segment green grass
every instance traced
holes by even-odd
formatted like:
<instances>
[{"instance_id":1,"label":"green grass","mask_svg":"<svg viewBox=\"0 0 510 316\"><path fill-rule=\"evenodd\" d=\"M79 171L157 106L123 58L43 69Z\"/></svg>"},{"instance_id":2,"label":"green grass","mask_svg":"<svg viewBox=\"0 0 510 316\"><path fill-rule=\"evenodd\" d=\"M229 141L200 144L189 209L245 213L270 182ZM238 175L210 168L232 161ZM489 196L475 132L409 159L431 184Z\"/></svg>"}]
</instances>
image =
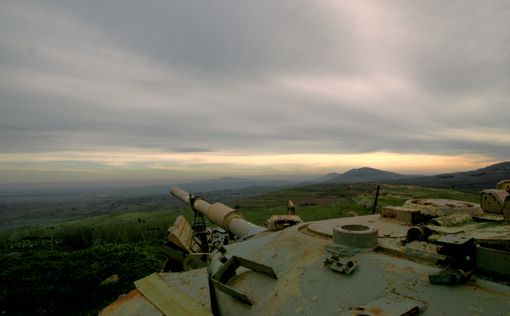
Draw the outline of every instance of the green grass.
<instances>
[{"instance_id":1,"label":"green grass","mask_svg":"<svg viewBox=\"0 0 510 316\"><path fill-rule=\"evenodd\" d=\"M161 269L165 258L160 252L159 247L163 243L168 227L175 221L176 213L166 212L133 213L99 216L5 233L0 235L2 260L0 260L0 315L96 315L99 310L113 301L121 294L126 293L134 288L133 281ZM117 273L121 277L118 283L106 286L99 285L105 278Z\"/></svg>"},{"instance_id":2,"label":"green grass","mask_svg":"<svg viewBox=\"0 0 510 316\"><path fill-rule=\"evenodd\" d=\"M168 228L179 214L184 214L191 223L192 214L188 207L184 205L175 209L134 211L128 206L128 213L104 215L51 224L0 234L0 315L93 315L120 296L134 288L133 281L148 274L159 271L165 259L159 252L159 247L163 242ZM242 197L223 202L232 207L238 206L248 220L260 225L272 215L286 213L287 200L293 200L297 207L296 212L305 222L344 216L353 211L360 215L372 213L371 205L375 197L376 184L339 185L335 184L323 184L286 189L257 196ZM412 198L446 198L478 202L480 196L450 190L405 186L382 185L377 210L386 205L402 205L405 200ZM99 283L113 274L119 274L119 282L104 287Z\"/></svg>"},{"instance_id":3,"label":"green grass","mask_svg":"<svg viewBox=\"0 0 510 316\"><path fill-rule=\"evenodd\" d=\"M248 220L260 225L273 214L286 214L287 201L292 199L295 204L308 198L323 197L330 197L335 200L329 203L315 205L297 205L296 213L305 221L312 221L345 216L350 212L355 212L359 215L371 214L377 185L373 184L358 184L350 185L328 184L320 184L288 189L270 193L261 196L228 201L229 205L233 207L237 205ZM479 203L479 195L444 189L438 189L410 186L382 185L380 191L377 210L379 212L383 205L402 205L407 199L416 198L440 198L464 200Z\"/></svg>"},{"instance_id":4,"label":"green grass","mask_svg":"<svg viewBox=\"0 0 510 316\"><path fill-rule=\"evenodd\" d=\"M31 240L41 242L50 240L52 235L58 241L60 237L70 231L80 229L87 229L93 234L92 239L97 242L119 243L144 241L148 242L155 241L161 241L164 237L168 228L173 222L177 216L176 212L162 211L156 212L144 212L113 214L92 217L64 222L55 224L41 225L35 227L18 230L9 231L0 235L0 240L4 242L10 243L22 240Z\"/></svg>"},{"instance_id":5,"label":"green grass","mask_svg":"<svg viewBox=\"0 0 510 316\"><path fill-rule=\"evenodd\" d=\"M134 243L128 244L104 245L94 245L87 249L72 251L37 249L39 250L11 252L0 261L0 281L2 288L0 298L1 313L8 315L96 315L99 310L117 298L120 293L125 293L133 288L133 281L159 269L163 258L158 251L158 245L150 245ZM101 281L113 274L119 274L120 280L116 284L106 285L100 285Z\"/></svg>"}]
</instances>

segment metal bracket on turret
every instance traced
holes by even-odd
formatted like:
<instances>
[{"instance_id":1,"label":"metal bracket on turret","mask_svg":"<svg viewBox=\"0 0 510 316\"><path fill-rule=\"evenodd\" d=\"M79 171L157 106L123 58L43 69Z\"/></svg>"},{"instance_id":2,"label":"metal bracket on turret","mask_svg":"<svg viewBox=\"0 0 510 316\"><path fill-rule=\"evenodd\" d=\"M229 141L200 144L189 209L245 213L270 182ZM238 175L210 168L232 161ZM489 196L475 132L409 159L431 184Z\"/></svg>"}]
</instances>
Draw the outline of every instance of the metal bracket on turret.
<instances>
[{"instance_id":1,"label":"metal bracket on turret","mask_svg":"<svg viewBox=\"0 0 510 316\"><path fill-rule=\"evenodd\" d=\"M338 255L334 254L327 257L324 262L324 266L325 266L334 271L348 275L349 275L357 268L357 264L355 261L348 259L344 258L340 258Z\"/></svg>"},{"instance_id":2,"label":"metal bracket on turret","mask_svg":"<svg viewBox=\"0 0 510 316\"><path fill-rule=\"evenodd\" d=\"M216 288L224 293L236 298L242 302L252 307L253 305L252 301L243 293L227 285L227 282L236 275L236 269L240 267L244 267L253 271L265 274L275 279L277 279L276 273L274 271L272 267L261 264L241 257L233 256L224 263L223 265L211 278Z\"/></svg>"},{"instance_id":3,"label":"metal bracket on turret","mask_svg":"<svg viewBox=\"0 0 510 316\"><path fill-rule=\"evenodd\" d=\"M202 213L195 209L194 204L196 200L203 199L199 196L195 196L190 193L189 198L190 205L194 215L193 219L192 228L194 237L196 237L200 243L201 251L205 253L209 252L208 237L207 239L206 225L204 217Z\"/></svg>"},{"instance_id":4,"label":"metal bracket on turret","mask_svg":"<svg viewBox=\"0 0 510 316\"><path fill-rule=\"evenodd\" d=\"M476 260L477 256L476 251L476 246L474 238L470 238L462 235L446 235L436 242L439 244L438 254L446 256L443 259L438 261L439 264L447 267L438 273L429 275L429 281L433 284L448 284L452 285L465 283L471 278L472 273L476 266Z\"/></svg>"}]
</instances>

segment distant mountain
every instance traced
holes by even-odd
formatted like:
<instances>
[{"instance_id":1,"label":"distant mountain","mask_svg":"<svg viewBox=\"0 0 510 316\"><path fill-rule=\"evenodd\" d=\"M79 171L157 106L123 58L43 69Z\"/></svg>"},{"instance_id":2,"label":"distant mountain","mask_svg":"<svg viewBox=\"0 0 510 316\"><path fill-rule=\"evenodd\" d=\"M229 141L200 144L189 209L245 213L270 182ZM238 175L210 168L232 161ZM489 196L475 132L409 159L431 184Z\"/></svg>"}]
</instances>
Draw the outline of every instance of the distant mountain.
<instances>
[{"instance_id":1,"label":"distant mountain","mask_svg":"<svg viewBox=\"0 0 510 316\"><path fill-rule=\"evenodd\" d=\"M246 178L224 177L223 178L206 180L194 182L177 184L180 187L190 192L203 192L212 191L229 190L246 188L255 187L264 187L268 188L273 187L283 187L295 185L301 182L299 181L273 180L250 179Z\"/></svg>"},{"instance_id":2,"label":"distant mountain","mask_svg":"<svg viewBox=\"0 0 510 316\"><path fill-rule=\"evenodd\" d=\"M222 178L211 180L208 181L215 182L241 182L254 181L246 178L227 177L222 177Z\"/></svg>"},{"instance_id":3,"label":"distant mountain","mask_svg":"<svg viewBox=\"0 0 510 316\"><path fill-rule=\"evenodd\" d=\"M335 178L341 175L342 174L336 173L329 173L315 180L315 182L326 182Z\"/></svg>"},{"instance_id":4,"label":"distant mountain","mask_svg":"<svg viewBox=\"0 0 510 316\"><path fill-rule=\"evenodd\" d=\"M400 179L390 182L398 184L407 184L425 186L439 188L447 188L465 191L478 191L483 189L494 188L499 181L507 179L510 179L510 161L506 161L472 171L449 173L430 176L413 177L405 179Z\"/></svg>"},{"instance_id":5,"label":"distant mountain","mask_svg":"<svg viewBox=\"0 0 510 316\"><path fill-rule=\"evenodd\" d=\"M318 181L322 182L335 183L346 183L369 182L378 182L403 179L414 176L404 175L387 171L366 167L356 169L352 169L342 174L337 174L333 177L334 173L331 173L318 179ZM326 179L321 181L320 179Z\"/></svg>"}]
</instances>

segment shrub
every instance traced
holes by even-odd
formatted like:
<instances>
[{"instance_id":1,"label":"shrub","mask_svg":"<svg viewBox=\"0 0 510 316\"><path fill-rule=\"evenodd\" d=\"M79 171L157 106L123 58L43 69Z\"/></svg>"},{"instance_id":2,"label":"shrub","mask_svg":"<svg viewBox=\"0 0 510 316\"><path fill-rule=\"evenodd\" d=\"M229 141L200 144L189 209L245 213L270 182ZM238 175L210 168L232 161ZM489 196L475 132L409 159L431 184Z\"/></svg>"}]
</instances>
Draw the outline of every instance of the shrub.
<instances>
[{"instance_id":1,"label":"shrub","mask_svg":"<svg viewBox=\"0 0 510 316\"><path fill-rule=\"evenodd\" d=\"M92 229L88 227L83 226L75 228L74 227L64 228L59 232L59 236L56 236L60 239L60 243L62 247L68 250L80 250L88 248L93 245L93 234Z\"/></svg>"}]
</instances>

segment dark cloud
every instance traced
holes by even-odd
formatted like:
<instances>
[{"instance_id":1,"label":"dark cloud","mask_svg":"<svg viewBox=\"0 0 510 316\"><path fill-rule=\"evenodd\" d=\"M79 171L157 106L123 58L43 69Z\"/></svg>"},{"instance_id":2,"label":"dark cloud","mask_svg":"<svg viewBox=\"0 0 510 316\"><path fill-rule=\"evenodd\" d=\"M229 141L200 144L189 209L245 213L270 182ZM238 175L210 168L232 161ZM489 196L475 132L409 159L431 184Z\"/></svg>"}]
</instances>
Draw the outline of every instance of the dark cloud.
<instances>
[{"instance_id":1,"label":"dark cloud","mask_svg":"<svg viewBox=\"0 0 510 316\"><path fill-rule=\"evenodd\" d=\"M303 1L255 1L240 3L234 0L222 1L213 4L195 0L183 2L174 2L158 1L142 5L135 1L103 1L77 2L72 5L65 1L59 1L50 5L53 9L66 12L84 23L95 26L112 39L114 43L126 49L143 55L162 64L201 76L221 76L216 80L222 80L224 76L238 78L266 74L270 75L275 71L291 71L297 69L313 69L329 70L354 69L351 65L351 50L347 44L350 34L348 25L342 25L333 14L319 5ZM337 49L339 40L345 41L342 51Z\"/></svg>"},{"instance_id":2,"label":"dark cloud","mask_svg":"<svg viewBox=\"0 0 510 316\"><path fill-rule=\"evenodd\" d=\"M510 79L508 75L510 71L510 34L510 9L507 1L493 1L486 3L475 1L454 1L447 4L436 2L423 2L405 3L409 10L414 12L413 21L409 21L409 27L414 30L417 37L413 51L410 67L416 68L416 76L419 83L431 93L438 94L442 97L450 95L457 97L476 95L498 89L504 93L510 88Z\"/></svg>"},{"instance_id":3,"label":"dark cloud","mask_svg":"<svg viewBox=\"0 0 510 316\"><path fill-rule=\"evenodd\" d=\"M44 3L5 1L0 4L0 153L134 148L181 152L250 151L289 153L358 153L379 151L450 154L483 154L505 160L510 145L507 109L510 91L510 5L507 1L415 2L395 1L383 2L264 1L242 2L232 0L216 2L190 1L177 2L155 1L143 4L137 1L48 1Z\"/></svg>"}]
</instances>

